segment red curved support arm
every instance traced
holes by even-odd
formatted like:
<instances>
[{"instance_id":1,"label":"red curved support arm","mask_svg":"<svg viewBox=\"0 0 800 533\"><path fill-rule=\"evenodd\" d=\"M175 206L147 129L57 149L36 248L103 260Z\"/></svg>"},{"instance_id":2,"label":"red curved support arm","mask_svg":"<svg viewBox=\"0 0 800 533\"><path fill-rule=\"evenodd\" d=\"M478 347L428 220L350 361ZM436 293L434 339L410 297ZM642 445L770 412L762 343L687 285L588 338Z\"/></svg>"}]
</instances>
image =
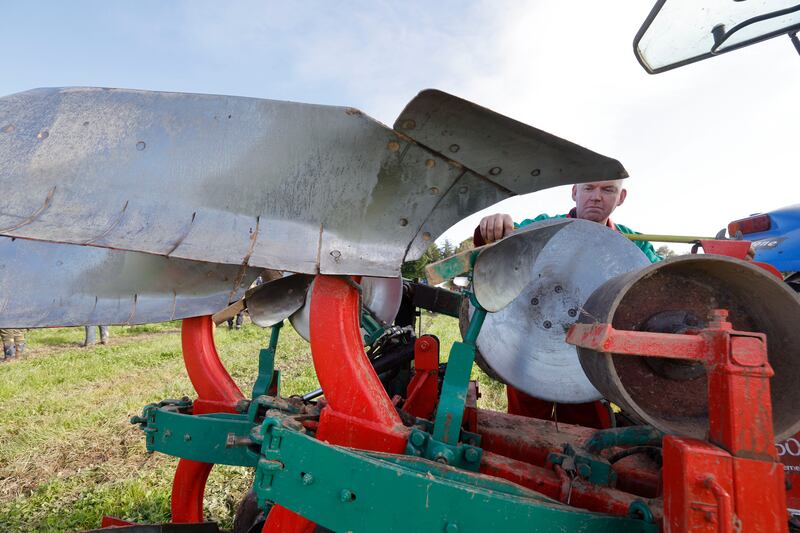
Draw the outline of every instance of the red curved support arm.
<instances>
[{"instance_id":1,"label":"red curved support arm","mask_svg":"<svg viewBox=\"0 0 800 533\"><path fill-rule=\"evenodd\" d=\"M180 459L174 476L171 500L172 523L198 523L204 521L203 510L204 493L207 479L214 465L209 463L204 463L186 459Z\"/></svg>"},{"instance_id":2,"label":"red curved support arm","mask_svg":"<svg viewBox=\"0 0 800 533\"><path fill-rule=\"evenodd\" d=\"M198 396L194 403L193 409L194 415L213 412L236 412L236 405L244 396L223 365L216 350L213 337L213 325L210 316L183 319L182 328L182 351L187 372ZM195 523L203 521L203 501L205 486L213 464L181 459L178 464L173 482L171 505L172 519L173 523Z\"/></svg>"},{"instance_id":3,"label":"red curved support arm","mask_svg":"<svg viewBox=\"0 0 800 533\"><path fill-rule=\"evenodd\" d=\"M334 444L357 448L398 454L404 452L408 433L364 351L360 327L360 305L358 291L341 277L318 275L315 279L311 301L310 322L311 351L317 376L328 403L321 414L317 438ZM276 506L269 514L262 532L308 533L313 530L313 523L283 507Z\"/></svg>"},{"instance_id":4,"label":"red curved support arm","mask_svg":"<svg viewBox=\"0 0 800 533\"><path fill-rule=\"evenodd\" d=\"M391 434L404 427L396 410L368 359L363 348L363 340L360 329L360 312L359 295L356 289L339 277L321 275L316 277L313 288L310 324L311 350L316 373L327 400L328 410L373 424ZM347 438L328 435L336 440L336 444L350 445ZM382 451L374 447L364 445L363 449ZM401 453L405 446L405 440L401 450L384 450Z\"/></svg>"},{"instance_id":5,"label":"red curved support arm","mask_svg":"<svg viewBox=\"0 0 800 533\"><path fill-rule=\"evenodd\" d=\"M184 360L188 375L197 394L197 398L194 403L193 414L202 414L214 412L236 412L236 404L245 398L243 394L221 362L214 343L213 332L213 324L210 316L204 316L184 319L182 329L182 348Z\"/></svg>"}]
</instances>

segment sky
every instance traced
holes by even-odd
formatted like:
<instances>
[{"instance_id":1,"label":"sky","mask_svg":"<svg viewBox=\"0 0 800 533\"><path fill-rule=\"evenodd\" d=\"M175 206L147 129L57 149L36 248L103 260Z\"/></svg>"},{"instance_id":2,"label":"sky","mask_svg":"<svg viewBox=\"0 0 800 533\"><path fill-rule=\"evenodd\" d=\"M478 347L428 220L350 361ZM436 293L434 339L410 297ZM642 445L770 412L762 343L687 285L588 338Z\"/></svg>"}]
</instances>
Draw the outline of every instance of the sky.
<instances>
[{"instance_id":1,"label":"sky","mask_svg":"<svg viewBox=\"0 0 800 533\"><path fill-rule=\"evenodd\" d=\"M731 220L800 202L795 191L800 155L794 136L799 124L800 57L785 36L659 75L648 75L634 58L632 40L654 2L538 1L344 1L340 2L198 1L144 2L5 2L0 23L0 96L38 87L93 86L234 95L356 107L390 125L409 100L422 89L436 87L621 161L628 171L628 199L612 218L641 232L712 236ZM483 214L506 212L518 221L542 213L564 213L573 206L568 186L508 199L457 224L440 238L458 242L470 235Z\"/></svg>"}]
</instances>

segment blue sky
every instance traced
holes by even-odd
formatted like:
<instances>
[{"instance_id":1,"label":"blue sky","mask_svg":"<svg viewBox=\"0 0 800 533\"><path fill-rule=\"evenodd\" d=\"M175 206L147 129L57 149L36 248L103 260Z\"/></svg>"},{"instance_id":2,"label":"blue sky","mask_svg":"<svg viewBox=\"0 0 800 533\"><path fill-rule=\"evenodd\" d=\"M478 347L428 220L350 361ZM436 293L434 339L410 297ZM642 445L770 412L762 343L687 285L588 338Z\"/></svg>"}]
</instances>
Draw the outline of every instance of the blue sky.
<instances>
[{"instance_id":1,"label":"blue sky","mask_svg":"<svg viewBox=\"0 0 800 533\"><path fill-rule=\"evenodd\" d=\"M615 214L619 222L649 233L713 234L731 219L797 202L796 94L800 77L800 59L785 37L657 76L646 75L633 57L631 41L652 5L651 1L606 3L493 1L464 2L376 1L333 2L35 2L4 3L0 31L0 95L46 86L97 86L239 95L357 107L389 124L413 95L423 88L434 87L448 91L622 161L630 173L628 202ZM560 213L570 208L569 190L560 188L506 201L496 208L521 219L543 212ZM478 215L455 227L447 236L456 241L470 234Z\"/></svg>"}]
</instances>

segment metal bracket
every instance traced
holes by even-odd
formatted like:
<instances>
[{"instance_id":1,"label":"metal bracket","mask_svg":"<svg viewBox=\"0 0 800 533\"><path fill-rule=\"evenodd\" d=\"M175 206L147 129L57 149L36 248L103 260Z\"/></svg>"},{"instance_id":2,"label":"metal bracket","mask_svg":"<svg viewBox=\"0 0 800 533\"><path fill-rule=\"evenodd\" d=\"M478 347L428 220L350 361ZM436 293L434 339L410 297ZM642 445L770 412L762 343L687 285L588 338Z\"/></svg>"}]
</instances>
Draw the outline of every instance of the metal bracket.
<instances>
[{"instance_id":1,"label":"metal bracket","mask_svg":"<svg viewBox=\"0 0 800 533\"><path fill-rule=\"evenodd\" d=\"M480 435L463 431L461 439L465 442L454 445L447 444L437 440L429 433L416 427L410 434L406 449L406 454L418 457L423 457L444 464L461 468L475 472L479 471L483 450L479 447L480 441Z\"/></svg>"}]
</instances>

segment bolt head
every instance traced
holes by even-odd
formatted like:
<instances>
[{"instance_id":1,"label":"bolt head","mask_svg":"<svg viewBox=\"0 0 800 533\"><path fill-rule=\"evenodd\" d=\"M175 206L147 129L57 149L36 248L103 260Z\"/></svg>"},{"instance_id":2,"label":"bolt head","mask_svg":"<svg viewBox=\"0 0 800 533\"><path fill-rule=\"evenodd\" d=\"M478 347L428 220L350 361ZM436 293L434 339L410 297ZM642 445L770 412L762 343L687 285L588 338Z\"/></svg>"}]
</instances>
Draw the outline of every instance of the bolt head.
<instances>
[{"instance_id":1,"label":"bolt head","mask_svg":"<svg viewBox=\"0 0 800 533\"><path fill-rule=\"evenodd\" d=\"M480 457L480 454L477 449L469 447L465 449L464 456L467 461L473 463L478 461Z\"/></svg>"},{"instance_id":2,"label":"bolt head","mask_svg":"<svg viewBox=\"0 0 800 533\"><path fill-rule=\"evenodd\" d=\"M419 447L423 445L425 441L425 436L423 433L419 432L413 432L411 436L411 441L413 445Z\"/></svg>"},{"instance_id":3,"label":"bolt head","mask_svg":"<svg viewBox=\"0 0 800 533\"><path fill-rule=\"evenodd\" d=\"M449 522L445 527L445 533L458 533L459 529L458 525L453 522Z\"/></svg>"}]
</instances>

